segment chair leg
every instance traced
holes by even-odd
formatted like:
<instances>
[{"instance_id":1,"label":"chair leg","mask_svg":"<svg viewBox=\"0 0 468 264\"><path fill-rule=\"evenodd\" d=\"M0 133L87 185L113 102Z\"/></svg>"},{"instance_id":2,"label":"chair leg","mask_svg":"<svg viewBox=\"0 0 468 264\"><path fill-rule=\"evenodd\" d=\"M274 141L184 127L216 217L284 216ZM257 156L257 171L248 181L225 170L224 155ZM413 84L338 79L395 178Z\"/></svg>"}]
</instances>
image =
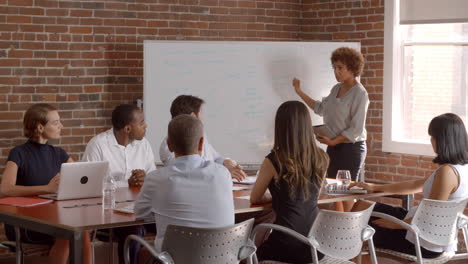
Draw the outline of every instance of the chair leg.
<instances>
[{"instance_id":1,"label":"chair leg","mask_svg":"<svg viewBox=\"0 0 468 264\"><path fill-rule=\"evenodd\" d=\"M22 264L24 263L24 259L22 247L21 240L21 235L20 228L17 226L15 226L16 247L16 264Z\"/></svg>"},{"instance_id":2,"label":"chair leg","mask_svg":"<svg viewBox=\"0 0 468 264\"><path fill-rule=\"evenodd\" d=\"M462 229L463 236L465 245L467 251L468 253L468 230L466 229L468 229L465 225Z\"/></svg>"},{"instance_id":3,"label":"chair leg","mask_svg":"<svg viewBox=\"0 0 468 264\"><path fill-rule=\"evenodd\" d=\"M90 236L92 258L92 263L95 264L95 244L94 242L96 238L97 232L97 230L93 230L91 231L92 235L91 238Z\"/></svg>"},{"instance_id":4,"label":"chair leg","mask_svg":"<svg viewBox=\"0 0 468 264\"><path fill-rule=\"evenodd\" d=\"M369 254L371 258L371 263L373 264L377 264L378 262L377 263L377 258L376 256L374 244L372 239L370 239L368 240Z\"/></svg>"}]
</instances>

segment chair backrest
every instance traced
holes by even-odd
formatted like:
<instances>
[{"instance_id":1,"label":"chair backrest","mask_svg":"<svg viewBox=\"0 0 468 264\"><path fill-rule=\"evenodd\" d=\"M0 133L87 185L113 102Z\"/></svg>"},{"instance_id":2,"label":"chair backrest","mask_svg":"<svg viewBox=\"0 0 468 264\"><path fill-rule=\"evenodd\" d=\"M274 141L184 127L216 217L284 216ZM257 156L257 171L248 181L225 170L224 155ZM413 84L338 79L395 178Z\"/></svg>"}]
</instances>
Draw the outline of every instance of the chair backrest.
<instances>
[{"instance_id":1,"label":"chair backrest","mask_svg":"<svg viewBox=\"0 0 468 264\"><path fill-rule=\"evenodd\" d=\"M361 251L363 240L362 242L363 231L368 225L369 219L375 204L375 202L366 209L367 210L356 212L341 212L325 210L321 210L314 222L309 233L309 237L316 242L317 250L328 256L345 260L356 257Z\"/></svg>"},{"instance_id":2,"label":"chair backrest","mask_svg":"<svg viewBox=\"0 0 468 264\"><path fill-rule=\"evenodd\" d=\"M446 201L423 199L419 205L412 220L411 224L415 225L419 230L419 237L433 244L441 246L445 246L456 239L458 230L457 229L457 221L458 217L463 211L468 201L468 199L452 201Z\"/></svg>"},{"instance_id":3,"label":"chair backrest","mask_svg":"<svg viewBox=\"0 0 468 264\"><path fill-rule=\"evenodd\" d=\"M166 230L162 246L162 250L168 252L176 264L196 264L200 263L209 264L214 264L223 263L227 264L234 263L239 263L239 256L241 248L246 245L255 219L251 219L229 227L208 229L210 228L198 228L169 225Z\"/></svg>"}]
</instances>

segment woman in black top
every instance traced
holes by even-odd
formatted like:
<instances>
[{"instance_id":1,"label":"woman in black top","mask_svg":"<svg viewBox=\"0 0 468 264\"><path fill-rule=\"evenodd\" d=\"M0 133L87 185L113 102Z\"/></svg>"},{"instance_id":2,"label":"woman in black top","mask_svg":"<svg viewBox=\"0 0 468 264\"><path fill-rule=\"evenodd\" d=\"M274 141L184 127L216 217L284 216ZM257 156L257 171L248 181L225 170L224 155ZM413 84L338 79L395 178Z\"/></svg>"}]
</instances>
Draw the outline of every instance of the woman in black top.
<instances>
[{"instance_id":1,"label":"woman in black top","mask_svg":"<svg viewBox=\"0 0 468 264\"><path fill-rule=\"evenodd\" d=\"M60 138L61 129L63 128L57 109L50 105L46 104L37 104L30 107L25 114L23 121L24 133L28 140L25 144L20 145L12 149L9 154L3 175L0 189L3 194L9 196L30 196L49 193L56 193L60 178L60 169L62 163L73 162L73 160L63 149L47 144L48 139L56 139ZM40 233L22 229L21 232L21 238L23 242L32 243L54 243L49 255L52 263L66 263L68 257L69 245L68 241L61 238L56 238ZM91 247L88 233L85 231L84 248L84 255L85 263L91 263ZM5 232L9 240L15 240L15 234L13 226L5 225Z\"/></svg>"},{"instance_id":2,"label":"woman in black top","mask_svg":"<svg viewBox=\"0 0 468 264\"><path fill-rule=\"evenodd\" d=\"M277 111L275 121L275 128L274 145L271 152L262 163L257 180L251 194L251 204L271 202L276 216L275 224L289 228L302 234L307 235L318 212L317 201L320 188L324 179L328 164L328 157L325 152L316 146L310 115L306 106L298 101L289 101L282 104ZM273 260L290 263L312 263L311 248L296 239L281 232L273 231L266 242L259 247L257 255L260 260ZM268 187L271 197L266 191ZM324 257L320 253L319 258Z\"/></svg>"}]
</instances>

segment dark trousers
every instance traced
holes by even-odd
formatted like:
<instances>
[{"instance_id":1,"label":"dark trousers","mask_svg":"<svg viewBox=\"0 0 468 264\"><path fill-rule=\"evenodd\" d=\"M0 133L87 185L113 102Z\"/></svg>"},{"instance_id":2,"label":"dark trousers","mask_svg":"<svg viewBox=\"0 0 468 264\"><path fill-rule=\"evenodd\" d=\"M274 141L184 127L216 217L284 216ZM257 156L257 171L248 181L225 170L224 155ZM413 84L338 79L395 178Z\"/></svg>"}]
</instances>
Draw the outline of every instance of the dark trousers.
<instances>
[{"instance_id":1,"label":"dark trousers","mask_svg":"<svg viewBox=\"0 0 468 264\"><path fill-rule=\"evenodd\" d=\"M362 141L354 143L342 143L335 146L327 146L327 153L330 159L330 163L327 172L327 178L335 178L338 170L350 170L351 178L354 182L358 177L365 160L367 152L367 147L365 141Z\"/></svg>"},{"instance_id":2,"label":"dark trousers","mask_svg":"<svg viewBox=\"0 0 468 264\"><path fill-rule=\"evenodd\" d=\"M380 248L387 249L404 253L412 255L416 255L415 245L409 241L405 239L407 231L404 229L389 229L377 226L371 222L379 218L374 217L370 217L369 223L376 231L373 237L373 240L375 247ZM384 213L395 217L399 219L403 220L407 214L408 211L401 207L396 207L385 204L380 203L376 203L373 211ZM434 252L426 249L422 247L420 247L423 258L435 258L441 255L441 252Z\"/></svg>"},{"instance_id":3,"label":"dark trousers","mask_svg":"<svg viewBox=\"0 0 468 264\"><path fill-rule=\"evenodd\" d=\"M52 245L54 243L55 239L54 237L49 235L21 228L20 229L20 241L24 243L35 244L48 244ZM9 241L16 241L16 235L15 231L14 226L9 225L5 224L5 234Z\"/></svg>"}]
</instances>

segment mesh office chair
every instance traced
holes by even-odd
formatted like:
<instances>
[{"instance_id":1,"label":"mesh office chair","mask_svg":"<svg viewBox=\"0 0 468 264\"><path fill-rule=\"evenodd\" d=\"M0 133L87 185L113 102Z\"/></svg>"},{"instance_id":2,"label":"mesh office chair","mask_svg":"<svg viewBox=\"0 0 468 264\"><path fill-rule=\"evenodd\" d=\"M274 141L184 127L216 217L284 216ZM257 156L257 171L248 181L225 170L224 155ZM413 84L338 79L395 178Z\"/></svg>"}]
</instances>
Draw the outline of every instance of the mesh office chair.
<instances>
[{"instance_id":1,"label":"mesh office chair","mask_svg":"<svg viewBox=\"0 0 468 264\"><path fill-rule=\"evenodd\" d=\"M254 240L256 231L262 228L266 228L276 230L290 235L298 239L311 247L313 264L347 264L354 263L348 260L360 255L363 243L363 241L367 241L369 246L369 251L372 263L376 264L377 262L373 245L372 238L375 230L368 225L369 219L375 204L373 202L367 209L359 212L341 212L325 210L320 210L311 228L307 237L290 229L273 224L261 224L255 227L250 238ZM326 256L319 261L317 251L322 253ZM283 263L275 261L262 261L261 264L278 263ZM254 256L254 263L258 262L256 256Z\"/></svg>"},{"instance_id":2,"label":"mesh office chair","mask_svg":"<svg viewBox=\"0 0 468 264\"><path fill-rule=\"evenodd\" d=\"M411 232L415 234L415 246L416 256L386 249L381 249L377 248L376 251L418 263L418 264L429 263L434 264L445 263L456 255L454 252L445 252L437 258L427 259L422 258L420 247L420 239L423 239L433 244L440 246L446 246L451 242L457 239L458 231L460 228L463 232L466 246L468 246L466 238L468 234L468 218L462 213L468 201L468 199L455 201L446 201L423 199L418 207L410 225L401 220L383 213L375 212L371 216L387 219L400 225Z\"/></svg>"},{"instance_id":3,"label":"mesh office chair","mask_svg":"<svg viewBox=\"0 0 468 264\"><path fill-rule=\"evenodd\" d=\"M240 260L247 259L248 264L252 262L252 256L256 249L255 245L249 238L250 233L254 222L253 218L233 226L222 228L198 228L169 225L166 230L162 246L162 253L157 253L154 247L139 237L132 235L127 238L125 245L125 263L129 263L129 257L128 244L131 239L137 241L147 248L158 262L166 264L172 263L183 264L217 264L221 263L232 264L238 264Z\"/></svg>"}]
</instances>

